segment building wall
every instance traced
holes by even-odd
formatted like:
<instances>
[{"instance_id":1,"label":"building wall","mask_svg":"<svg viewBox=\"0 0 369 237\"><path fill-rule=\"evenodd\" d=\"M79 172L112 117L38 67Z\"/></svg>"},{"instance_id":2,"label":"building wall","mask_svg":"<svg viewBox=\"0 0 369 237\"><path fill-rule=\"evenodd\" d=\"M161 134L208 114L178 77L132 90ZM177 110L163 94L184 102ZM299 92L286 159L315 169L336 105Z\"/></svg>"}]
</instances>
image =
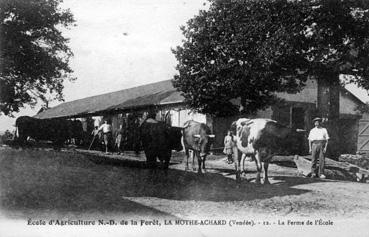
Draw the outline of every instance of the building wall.
<instances>
[{"instance_id":1,"label":"building wall","mask_svg":"<svg viewBox=\"0 0 369 237\"><path fill-rule=\"evenodd\" d=\"M339 134L340 141L339 139L340 145L340 154L355 154L357 150L358 143L359 125L359 119L357 118L348 118L344 119L340 118L339 121Z\"/></svg>"},{"instance_id":2,"label":"building wall","mask_svg":"<svg viewBox=\"0 0 369 237\"><path fill-rule=\"evenodd\" d=\"M286 126L291 127L302 129L308 131L311 127L311 115L315 109L315 104L310 103L294 102L290 102L283 105L276 105L269 107L264 110L259 110L256 114L247 116L244 117L253 118L262 118L273 119ZM231 117L218 117L212 118L212 122L213 132L215 135L215 140L213 146L214 149L219 149L224 146L223 141L224 138L233 121L236 121L240 116L233 116ZM306 138L306 133L301 134L301 138L305 141L300 141L302 145L301 150L302 148L305 152L308 148L308 144ZM296 108L301 109L299 116L295 116L294 113Z\"/></svg>"},{"instance_id":3,"label":"building wall","mask_svg":"<svg viewBox=\"0 0 369 237\"><path fill-rule=\"evenodd\" d=\"M280 98L287 100L285 101L290 101L301 102L317 104L318 91L317 90L318 87L317 82L315 79L311 79L307 80L306 85L299 93L291 94L293 93L276 93L276 95Z\"/></svg>"},{"instance_id":4,"label":"building wall","mask_svg":"<svg viewBox=\"0 0 369 237\"><path fill-rule=\"evenodd\" d=\"M295 94L277 93L278 97L285 99L286 103L271 106L263 110L259 110L255 115L246 116L252 118L266 118L273 119L287 126L305 129L307 134L312 127L312 118L316 116L322 116L317 112L318 86L316 80L308 80L304 89L300 92ZM165 120L173 126L179 127L183 127L184 123L189 120L193 120L207 124L215 135L215 141L213 147L218 148L223 147L223 140L232 122L236 120L236 117L213 118L200 113L192 112L183 105L178 104L174 104L167 107L162 107L162 110L157 113L157 120ZM340 136L345 139L341 144L342 150L353 152L353 147L357 147L358 133L358 120L351 117L341 117L340 126L342 129ZM356 111L357 101L348 93L344 93L344 90L341 90L340 99L340 114L353 115L359 113ZM122 120L122 114L103 116L110 119L113 127L113 131L119 128ZM95 117L95 125L100 125L102 120L101 117ZM343 147L348 147L345 150Z\"/></svg>"},{"instance_id":5,"label":"building wall","mask_svg":"<svg viewBox=\"0 0 369 237\"><path fill-rule=\"evenodd\" d=\"M215 135L215 139L213 145L213 149L220 150L222 150L224 146L224 138L226 135L228 130L229 130L232 123L232 122L237 120L237 117L235 116L233 117L218 117L212 118L213 135L214 134Z\"/></svg>"},{"instance_id":6,"label":"building wall","mask_svg":"<svg viewBox=\"0 0 369 237\"><path fill-rule=\"evenodd\" d=\"M306 82L306 86L304 88L301 92L295 94L281 93L275 93L279 98L283 99L288 102L284 105L271 106L263 110L259 110L256 114L247 116L247 117L252 118L264 118L273 119L287 126L291 127L295 125L296 116L293 115L299 110L294 110L294 108L302 108L302 117L300 117L300 124L303 123L303 127L299 127L300 129L304 129L307 131L312 127L311 118L315 115L315 111L317 103L317 80L311 79ZM223 140L232 122L236 120L236 117L228 117L224 118L213 118L213 131L215 135L215 141L214 146L215 148L223 146ZM306 149L307 145L304 149Z\"/></svg>"},{"instance_id":7,"label":"building wall","mask_svg":"<svg viewBox=\"0 0 369 237\"><path fill-rule=\"evenodd\" d=\"M198 122L205 123L207 122L207 118L205 114L198 113L194 112L192 112L188 109L172 109L171 111L170 109L171 125L174 126L179 127L183 127L184 123L190 120L193 120Z\"/></svg>"},{"instance_id":8,"label":"building wall","mask_svg":"<svg viewBox=\"0 0 369 237\"><path fill-rule=\"evenodd\" d=\"M301 135L300 147L306 153L308 150L308 144L307 139L308 133L313 126L312 121L313 117L319 116L316 108L316 104L312 103L300 102L293 101L288 103L271 106L263 110L259 110L255 115L246 116L250 118L266 118L275 120L286 126L305 130ZM223 117L212 117L197 113L192 113L187 109L170 110L171 125L174 126L182 127L185 122L189 120L193 120L207 124L210 128L215 137L212 149L221 150L224 145L223 140L233 121L237 120L237 116ZM358 136L358 126L359 122L358 117L346 117L341 119L340 120L340 133L339 135L341 139L340 146L340 153L355 153L357 148ZM356 105L348 96L343 96L341 107L348 106L341 109L348 113L353 113Z\"/></svg>"},{"instance_id":9,"label":"building wall","mask_svg":"<svg viewBox=\"0 0 369 237\"><path fill-rule=\"evenodd\" d=\"M347 92L341 91L340 96L340 109L339 107L340 114L350 114L354 115L356 114L360 114L358 110L357 111L358 103L354 101L351 95Z\"/></svg>"},{"instance_id":10,"label":"building wall","mask_svg":"<svg viewBox=\"0 0 369 237\"><path fill-rule=\"evenodd\" d=\"M357 110L358 104L357 100L348 92L341 90L340 95L340 105L339 134L338 134L340 141L340 154L354 154L360 149L359 144L363 141L363 136L360 136L359 125L361 120L363 122L363 117L367 115L362 114Z\"/></svg>"}]
</instances>

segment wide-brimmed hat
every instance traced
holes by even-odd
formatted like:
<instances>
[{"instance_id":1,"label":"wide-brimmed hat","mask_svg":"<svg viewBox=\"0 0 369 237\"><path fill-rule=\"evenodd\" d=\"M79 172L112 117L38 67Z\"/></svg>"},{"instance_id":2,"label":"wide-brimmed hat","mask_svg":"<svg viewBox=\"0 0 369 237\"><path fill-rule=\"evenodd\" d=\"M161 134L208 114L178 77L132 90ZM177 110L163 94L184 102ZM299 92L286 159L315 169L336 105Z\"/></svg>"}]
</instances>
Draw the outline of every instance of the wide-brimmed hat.
<instances>
[{"instance_id":1,"label":"wide-brimmed hat","mask_svg":"<svg viewBox=\"0 0 369 237\"><path fill-rule=\"evenodd\" d=\"M317 121L322 122L322 118L318 117L316 117L312 120L313 122Z\"/></svg>"}]
</instances>

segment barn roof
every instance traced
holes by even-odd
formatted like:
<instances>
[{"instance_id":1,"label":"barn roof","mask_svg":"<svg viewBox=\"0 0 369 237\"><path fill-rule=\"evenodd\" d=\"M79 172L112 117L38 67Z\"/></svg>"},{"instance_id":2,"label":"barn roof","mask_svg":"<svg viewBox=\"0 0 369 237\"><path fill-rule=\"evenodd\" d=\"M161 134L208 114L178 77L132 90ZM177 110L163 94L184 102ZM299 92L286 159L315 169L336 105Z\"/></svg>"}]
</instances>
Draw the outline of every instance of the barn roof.
<instances>
[{"instance_id":1,"label":"barn roof","mask_svg":"<svg viewBox=\"0 0 369 237\"><path fill-rule=\"evenodd\" d=\"M146 106L159 105L182 103L185 99L181 95L173 86L170 79L158 82L144 85L104 94L85 98L63 103L40 113L33 117L42 119L46 118L67 117L80 117L94 115L106 111L123 110L146 107Z\"/></svg>"}]
</instances>

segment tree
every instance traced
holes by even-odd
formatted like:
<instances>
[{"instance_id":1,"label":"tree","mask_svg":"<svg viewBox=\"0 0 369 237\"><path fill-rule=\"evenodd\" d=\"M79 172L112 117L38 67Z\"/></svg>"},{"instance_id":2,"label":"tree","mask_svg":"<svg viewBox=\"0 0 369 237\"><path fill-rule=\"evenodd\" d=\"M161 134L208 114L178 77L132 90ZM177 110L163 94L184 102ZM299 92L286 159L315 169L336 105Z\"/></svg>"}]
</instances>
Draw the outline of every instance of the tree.
<instances>
[{"instance_id":1,"label":"tree","mask_svg":"<svg viewBox=\"0 0 369 237\"><path fill-rule=\"evenodd\" d=\"M188 21L186 26L182 28L185 39L182 46L179 46L173 51L178 61L177 69L179 74L174 77L174 86L182 92L188 104L197 111L217 115L227 115L238 112L231 102L233 98L240 98L244 113L250 114L275 102L274 92L295 92L301 90L309 76L318 79L318 93L325 95L326 99L319 101L318 109L321 116L328 117L328 126L333 142L329 147L334 151L339 144L338 137L339 102L340 75L347 75L348 81L369 90L369 1L341 0L313 0L309 1L289 0L233 0L217 1L213 0L208 11L202 11L196 16Z\"/></svg>"},{"instance_id":2,"label":"tree","mask_svg":"<svg viewBox=\"0 0 369 237\"><path fill-rule=\"evenodd\" d=\"M232 99L239 98L247 114L263 108L275 102L274 92L296 92L302 89L308 77L314 76L323 84L337 87L340 83L339 74L350 74L351 81L366 89L369 89L368 75L369 71L368 45L369 35L369 13L368 1L340 0L291 1L283 0L227 0L225 1L212 1L208 11L200 11L198 15L188 21L186 26L181 28L185 37L182 45L173 50L178 62L177 69L179 74L175 76L173 84L178 90L182 91L187 103L194 109L200 112L218 115L224 115L237 112L237 108L231 103ZM332 102L331 108L337 104ZM329 114L335 113L336 109Z\"/></svg>"},{"instance_id":3,"label":"tree","mask_svg":"<svg viewBox=\"0 0 369 237\"><path fill-rule=\"evenodd\" d=\"M186 40L173 51L178 61L177 69L179 73L174 79L174 86L184 93L185 99L192 108L200 112L218 115L225 115L237 113L238 109L231 100L239 97L246 113L252 113L273 103L276 99L273 93L277 91L297 91L306 80L305 73L297 68L305 66L306 62L302 55L296 53L296 46L300 52L303 48L302 35L298 33L303 30L302 26L293 22L300 22L302 13L293 8L293 4L283 1L213 1L208 11L200 11L199 15L188 21L187 26L181 28Z\"/></svg>"},{"instance_id":4,"label":"tree","mask_svg":"<svg viewBox=\"0 0 369 237\"><path fill-rule=\"evenodd\" d=\"M18 112L20 108L27 104L34 106L40 98L44 103L51 99L63 100L63 83L66 79L73 80L72 71L68 64L71 56L73 55L71 50L68 46L68 39L64 37L61 30L74 25L74 19L72 14L69 10L61 9L60 6L63 0L0 0L0 65L0 114L9 115L11 116L13 112Z\"/></svg>"}]
</instances>

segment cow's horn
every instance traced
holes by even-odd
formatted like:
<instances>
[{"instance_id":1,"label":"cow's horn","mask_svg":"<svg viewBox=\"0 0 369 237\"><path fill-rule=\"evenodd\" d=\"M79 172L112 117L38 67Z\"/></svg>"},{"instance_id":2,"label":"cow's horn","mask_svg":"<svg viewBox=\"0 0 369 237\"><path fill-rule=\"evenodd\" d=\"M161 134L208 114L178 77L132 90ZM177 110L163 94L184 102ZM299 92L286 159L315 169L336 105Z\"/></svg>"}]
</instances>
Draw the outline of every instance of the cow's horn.
<instances>
[{"instance_id":1,"label":"cow's horn","mask_svg":"<svg viewBox=\"0 0 369 237\"><path fill-rule=\"evenodd\" d=\"M198 134L196 134L192 136L195 136L193 137L200 138L200 135Z\"/></svg>"},{"instance_id":2,"label":"cow's horn","mask_svg":"<svg viewBox=\"0 0 369 237\"><path fill-rule=\"evenodd\" d=\"M249 121L245 124L248 126L254 123L254 121L250 120L252 121Z\"/></svg>"},{"instance_id":3,"label":"cow's horn","mask_svg":"<svg viewBox=\"0 0 369 237\"><path fill-rule=\"evenodd\" d=\"M208 135L208 137L213 138L216 136L213 134L210 135Z\"/></svg>"}]
</instances>

